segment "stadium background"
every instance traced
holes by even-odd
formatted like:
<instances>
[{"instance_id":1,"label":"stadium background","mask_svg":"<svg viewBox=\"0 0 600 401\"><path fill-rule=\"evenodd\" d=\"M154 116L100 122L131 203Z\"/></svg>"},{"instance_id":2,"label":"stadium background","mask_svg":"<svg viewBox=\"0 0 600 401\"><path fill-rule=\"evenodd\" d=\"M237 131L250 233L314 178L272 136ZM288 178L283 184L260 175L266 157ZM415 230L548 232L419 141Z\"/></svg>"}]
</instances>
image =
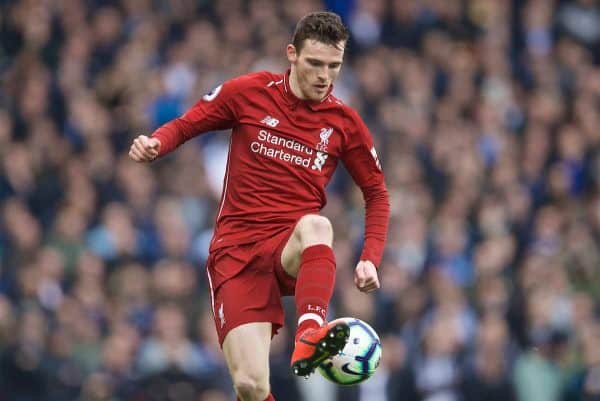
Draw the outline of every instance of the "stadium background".
<instances>
[{"instance_id":1,"label":"stadium background","mask_svg":"<svg viewBox=\"0 0 600 401\"><path fill-rule=\"evenodd\" d=\"M325 213L333 221L339 274L331 315L359 317L373 324L383 338L384 358L377 375L360 388L336 388L317 378L293 380L288 369L291 339L285 330L273 343L272 382L277 401L507 401L587 401L600 399L600 112L600 8L594 0L376 0L332 1L54 0L0 0L0 401L136 400L215 401L231 400L230 386L211 321L203 266L221 185L229 134L210 134L192 141L170 156L151 165L135 164L126 157L133 136L150 131L172 118L225 79L254 70L285 70L284 50L296 20L309 11L326 8L340 12L352 31L346 62L334 93L359 110L373 133L391 192L392 214L387 250L381 268L382 289L374 296L364 296L352 287L352 269L361 246L362 197L343 171L334 176Z\"/></svg>"}]
</instances>

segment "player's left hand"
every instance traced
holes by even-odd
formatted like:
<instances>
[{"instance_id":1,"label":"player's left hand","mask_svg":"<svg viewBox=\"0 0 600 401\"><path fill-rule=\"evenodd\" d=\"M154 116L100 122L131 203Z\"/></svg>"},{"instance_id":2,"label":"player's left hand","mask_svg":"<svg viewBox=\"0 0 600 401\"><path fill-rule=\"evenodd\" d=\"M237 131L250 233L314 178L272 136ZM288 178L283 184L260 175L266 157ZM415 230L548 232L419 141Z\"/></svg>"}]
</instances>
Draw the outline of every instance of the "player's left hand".
<instances>
[{"instance_id":1,"label":"player's left hand","mask_svg":"<svg viewBox=\"0 0 600 401\"><path fill-rule=\"evenodd\" d=\"M368 293L380 288L380 285L377 272L377 268L375 266L371 261L365 260L360 260L355 268L354 277L354 282L356 286L359 290L363 292Z\"/></svg>"}]
</instances>

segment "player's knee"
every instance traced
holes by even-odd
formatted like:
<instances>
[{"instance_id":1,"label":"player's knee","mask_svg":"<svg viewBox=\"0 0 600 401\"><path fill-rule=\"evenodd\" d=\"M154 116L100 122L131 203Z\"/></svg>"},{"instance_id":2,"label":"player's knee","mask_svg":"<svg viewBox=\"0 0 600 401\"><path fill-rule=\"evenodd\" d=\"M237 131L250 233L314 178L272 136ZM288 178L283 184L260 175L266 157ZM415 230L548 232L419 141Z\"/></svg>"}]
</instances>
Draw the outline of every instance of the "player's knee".
<instances>
[{"instance_id":1,"label":"player's knee","mask_svg":"<svg viewBox=\"0 0 600 401\"><path fill-rule=\"evenodd\" d=\"M268 380L261 378L256 375L250 375L243 373L239 373L233 376L234 388L239 397L243 401L263 401L268 395L270 390L269 389Z\"/></svg>"},{"instance_id":2,"label":"player's knee","mask_svg":"<svg viewBox=\"0 0 600 401\"><path fill-rule=\"evenodd\" d=\"M314 214L310 214L302 217L298 223L298 229L302 243L304 247L320 243L325 244L330 246L333 241L333 229L330 221L326 217Z\"/></svg>"}]
</instances>

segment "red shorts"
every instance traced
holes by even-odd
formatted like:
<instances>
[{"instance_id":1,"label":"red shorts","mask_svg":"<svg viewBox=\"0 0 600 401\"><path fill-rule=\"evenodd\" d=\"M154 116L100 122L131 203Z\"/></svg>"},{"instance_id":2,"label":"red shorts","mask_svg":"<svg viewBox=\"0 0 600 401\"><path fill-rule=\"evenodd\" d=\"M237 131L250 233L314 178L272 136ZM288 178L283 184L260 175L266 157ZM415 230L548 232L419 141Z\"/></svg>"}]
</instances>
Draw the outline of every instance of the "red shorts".
<instances>
[{"instance_id":1,"label":"red shorts","mask_svg":"<svg viewBox=\"0 0 600 401\"><path fill-rule=\"evenodd\" d=\"M246 323L257 322L272 322L272 336L284 325L284 312L281 300L282 296L294 294L296 280L285 272L281 264L281 253L293 231L293 227L266 240L253 244L247 244L219 249L209 255L207 263L207 271L211 293L213 315L219 340L221 347L228 332L234 328ZM238 272L225 280L214 280L218 276L223 276L218 271Z\"/></svg>"}]
</instances>

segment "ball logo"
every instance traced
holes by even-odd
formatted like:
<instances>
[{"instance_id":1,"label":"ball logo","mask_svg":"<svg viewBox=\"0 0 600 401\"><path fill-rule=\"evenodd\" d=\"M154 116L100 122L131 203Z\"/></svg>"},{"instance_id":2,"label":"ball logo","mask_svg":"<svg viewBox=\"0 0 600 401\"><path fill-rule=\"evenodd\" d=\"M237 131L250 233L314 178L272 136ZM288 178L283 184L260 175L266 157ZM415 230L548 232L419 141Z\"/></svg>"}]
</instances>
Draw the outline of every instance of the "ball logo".
<instances>
[{"instance_id":1,"label":"ball logo","mask_svg":"<svg viewBox=\"0 0 600 401\"><path fill-rule=\"evenodd\" d=\"M203 100L209 102L215 99L221 90L222 89L222 85L219 85L210 92L202 97Z\"/></svg>"},{"instance_id":2,"label":"ball logo","mask_svg":"<svg viewBox=\"0 0 600 401\"><path fill-rule=\"evenodd\" d=\"M363 373L354 371L349 368L350 363L344 363L346 364L342 365L341 370L346 373L351 375L362 376L363 376Z\"/></svg>"}]
</instances>

